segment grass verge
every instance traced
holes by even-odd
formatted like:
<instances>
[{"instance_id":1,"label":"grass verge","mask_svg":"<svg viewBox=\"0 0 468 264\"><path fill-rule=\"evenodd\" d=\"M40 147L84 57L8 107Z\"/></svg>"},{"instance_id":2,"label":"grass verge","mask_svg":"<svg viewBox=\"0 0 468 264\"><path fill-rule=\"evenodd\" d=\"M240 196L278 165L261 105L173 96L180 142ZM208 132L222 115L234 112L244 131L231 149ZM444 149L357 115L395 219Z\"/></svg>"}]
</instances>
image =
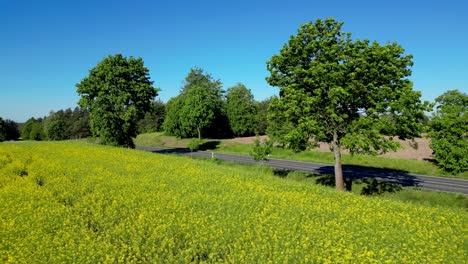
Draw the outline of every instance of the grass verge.
<instances>
[{"instance_id":1,"label":"grass verge","mask_svg":"<svg viewBox=\"0 0 468 264\"><path fill-rule=\"evenodd\" d=\"M369 167L387 169L394 169L416 174L438 176L455 178L468 179L468 171L454 175L444 171L431 162L425 161L393 158L365 155L358 155L342 154L342 165L348 165L365 166ZM273 147L271 158L285 159L330 164L334 162L332 153L322 152L310 150L296 153L291 150L277 147ZM139 135L135 141L136 145L144 146L165 147L176 147L183 148L187 147L190 139L179 139L170 136L166 136L162 133L149 133ZM249 155L251 149L251 145L217 140L204 140L204 146L203 150L208 150L226 153L245 155Z\"/></svg>"}]
</instances>

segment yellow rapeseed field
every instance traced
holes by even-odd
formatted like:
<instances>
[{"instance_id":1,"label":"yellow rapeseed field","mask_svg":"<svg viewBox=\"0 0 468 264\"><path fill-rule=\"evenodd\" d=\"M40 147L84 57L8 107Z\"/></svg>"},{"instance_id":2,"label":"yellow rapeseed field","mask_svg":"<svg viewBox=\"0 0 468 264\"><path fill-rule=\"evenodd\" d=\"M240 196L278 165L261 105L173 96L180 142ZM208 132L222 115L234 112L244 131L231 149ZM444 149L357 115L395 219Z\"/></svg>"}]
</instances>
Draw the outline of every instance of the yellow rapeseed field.
<instances>
[{"instance_id":1,"label":"yellow rapeseed field","mask_svg":"<svg viewBox=\"0 0 468 264\"><path fill-rule=\"evenodd\" d=\"M140 151L69 142L46 142L0 143L0 263L127 263L136 262L159 263L221 262L234 263L466 263L467 257L468 212L462 210L415 205L378 198L368 198L346 193L339 193L323 187L282 180L256 170L230 167L190 158L159 155Z\"/></svg>"}]
</instances>

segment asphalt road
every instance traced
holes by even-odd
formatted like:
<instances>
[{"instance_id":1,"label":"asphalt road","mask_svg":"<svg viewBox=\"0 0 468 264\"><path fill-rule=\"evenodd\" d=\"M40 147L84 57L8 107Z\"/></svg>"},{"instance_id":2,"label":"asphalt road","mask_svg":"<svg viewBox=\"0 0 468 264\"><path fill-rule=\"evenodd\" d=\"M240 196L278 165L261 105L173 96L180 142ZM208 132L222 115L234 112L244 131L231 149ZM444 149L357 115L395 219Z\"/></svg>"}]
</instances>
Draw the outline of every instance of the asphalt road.
<instances>
[{"instance_id":1,"label":"asphalt road","mask_svg":"<svg viewBox=\"0 0 468 264\"><path fill-rule=\"evenodd\" d=\"M343 172L345 177L354 179L373 178L378 180L397 184L406 187L415 187L423 189L435 190L440 191L462 193L468 196L468 180L448 178L432 176L419 175L397 170L379 169L364 167L343 165ZM191 152L187 149L179 148L164 148L137 146L137 149L166 154L176 154L204 158L215 158L228 161L251 164L260 164L249 156L203 151ZM334 170L333 165L298 161L278 159L271 159L263 162L264 165L283 170L300 171L321 175L333 174Z\"/></svg>"}]
</instances>

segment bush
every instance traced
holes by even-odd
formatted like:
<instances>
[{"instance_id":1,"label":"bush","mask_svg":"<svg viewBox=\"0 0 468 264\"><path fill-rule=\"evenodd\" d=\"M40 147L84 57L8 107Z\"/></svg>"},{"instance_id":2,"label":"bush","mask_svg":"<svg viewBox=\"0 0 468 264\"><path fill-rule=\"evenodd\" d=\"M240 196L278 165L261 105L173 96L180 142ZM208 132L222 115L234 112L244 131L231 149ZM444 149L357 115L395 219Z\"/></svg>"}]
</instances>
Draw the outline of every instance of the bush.
<instances>
[{"instance_id":1,"label":"bush","mask_svg":"<svg viewBox=\"0 0 468 264\"><path fill-rule=\"evenodd\" d=\"M265 140L261 141L258 136L254 142L254 144L250 152L250 154L256 162L257 161L261 161L268 160L268 157L272 150L272 142L269 140Z\"/></svg>"},{"instance_id":2,"label":"bush","mask_svg":"<svg viewBox=\"0 0 468 264\"><path fill-rule=\"evenodd\" d=\"M192 138L194 139L191 139L188 145L188 147L193 153L193 151L197 151L199 150L202 143L202 140L201 140L197 138Z\"/></svg>"}]
</instances>

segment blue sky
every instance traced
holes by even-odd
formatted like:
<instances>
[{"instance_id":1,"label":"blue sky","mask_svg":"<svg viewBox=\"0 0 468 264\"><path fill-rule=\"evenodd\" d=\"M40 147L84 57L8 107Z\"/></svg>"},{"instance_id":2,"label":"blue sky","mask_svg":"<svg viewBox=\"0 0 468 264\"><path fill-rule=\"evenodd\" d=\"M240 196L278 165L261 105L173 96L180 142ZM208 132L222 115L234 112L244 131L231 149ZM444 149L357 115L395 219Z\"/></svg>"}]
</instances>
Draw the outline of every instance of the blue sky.
<instances>
[{"instance_id":1,"label":"blue sky","mask_svg":"<svg viewBox=\"0 0 468 264\"><path fill-rule=\"evenodd\" d=\"M261 100L276 94L279 90L266 84L266 62L272 55L277 54L282 46L297 30L301 24L321 18L331 17L344 22L343 30L352 33L353 38L376 40L383 44L389 41L396 41L405 48L406 53L414 55L413 75L414 89L422 92L422 99L431 101L446 90L455 89L468 92L468 3L459 0L433 1L298 1L294 0L282 1L138 1L46 1L0 0L0 117L22 122L31 117L41 117L47 115L49 111L75 107L78 100L75 84L80 82L97 63L110 54L121 53L125 56L142 57L155 86L162 89L158 97L164 101L177 95L184 79L191 67L200 67L222 81L225 89L240 81L251 89L256 99Z\"/></svg>"}]
</instances>

